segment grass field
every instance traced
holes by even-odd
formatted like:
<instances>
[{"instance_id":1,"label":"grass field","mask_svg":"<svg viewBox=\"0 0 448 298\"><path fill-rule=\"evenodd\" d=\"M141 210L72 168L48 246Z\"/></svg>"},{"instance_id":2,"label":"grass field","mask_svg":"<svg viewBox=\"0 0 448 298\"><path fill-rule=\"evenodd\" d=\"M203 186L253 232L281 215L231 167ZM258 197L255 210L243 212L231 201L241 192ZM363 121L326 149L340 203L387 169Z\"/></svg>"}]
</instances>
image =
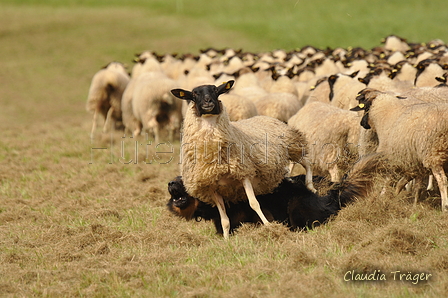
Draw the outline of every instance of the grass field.
<instances>
[{"instance_id":1,"label":"grass field","mask_svg":"<svg viewBox=\"0 0 448 298\"><path fill-rule=\"evenodd\" d=\"M211 223L183 222L166 212L167 182L178 174L178 143L158 148L114 134L92 144L89 138L91 115L84 110L91 77L103 66L114 59L131 64L134 53L149 49L159 52L197 53L199 49L209 47L230 47L259 52L281 48L288 50L309 45L319 47L378 46L381 38L394 33L413 42L424 42L437 38L448 41L445 1L371 1L362 6L359 1L298 0L262 1L200 1L172 0L143 1L3 0L0 7L0 296L5 297L373 297L443 297L448 291L448 215L441 212L439 198L431 198L414 207L405 193L398 197L373 195L344 209L336 219L327 225L308 232L290 232L280 225L265 227L244 226L227 242L216 235ZM385 273L386 281L352 282L358 272ZM411 279L423 272L427 280L406 280L409 271ZM135 146L139 149L136 161Z\"/></svg>"}]
</instances>

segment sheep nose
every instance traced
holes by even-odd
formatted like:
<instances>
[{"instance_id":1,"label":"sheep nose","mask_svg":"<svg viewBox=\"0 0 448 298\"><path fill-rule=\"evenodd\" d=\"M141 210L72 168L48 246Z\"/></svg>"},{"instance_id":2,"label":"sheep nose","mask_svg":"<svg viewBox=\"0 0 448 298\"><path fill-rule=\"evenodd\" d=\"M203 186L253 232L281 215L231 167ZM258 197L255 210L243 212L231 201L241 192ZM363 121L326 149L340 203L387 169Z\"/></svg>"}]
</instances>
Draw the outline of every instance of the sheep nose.
<instances>
[{"instance_id":1,"label":"sheep nose","mask_svg":"<svg viewBox=\"0 0 448 298\"><path fill-rule=\"evenodd\" d=\"M172 186L175 182L174 181L170 181L168 184L168 186Z\"/></svg>"}]
</instances>

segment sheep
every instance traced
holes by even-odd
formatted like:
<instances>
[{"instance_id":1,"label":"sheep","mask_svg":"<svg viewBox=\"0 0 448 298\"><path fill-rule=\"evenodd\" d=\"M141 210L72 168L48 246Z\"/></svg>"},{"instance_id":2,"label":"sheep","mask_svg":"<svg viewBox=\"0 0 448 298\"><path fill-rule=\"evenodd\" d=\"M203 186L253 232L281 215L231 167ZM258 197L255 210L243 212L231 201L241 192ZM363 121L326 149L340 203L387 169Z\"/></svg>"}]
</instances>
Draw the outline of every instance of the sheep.
<instances>
[{"instance_id":1,"label":"sheep","mask_svg":"<svg viewBox=\"0 0 448 298\"><path fill-rule=\"evenodd\" d=\"M188 221L194 219L198 222L202 220L209 220L213 221L217 234L223 235L223 231L220 219L220 215L217 207L201 201L196 198L189 195L186 191L181 176L179 176L168 183L168 190L171 197L167 204L168 210L173 214ZM231 234L243 223L262 223L256 212L250 206L247 201L238 201L236 202L228 202L226 208L226 212L229 218L230 226L229 233ZM264 202L260 202L261 208L263 212L270 221L284 221L287 217L287 201L285 197L280 197L270 203L275 205L275 209L271 214L271 210L267 209L265 205L268 201ZM261 196L257 196L259 201Z\"/></svg>"},{"instance_id":2,"label":"sheep","mask_svg":"<svg viewBox=\"0 0 448 298\"><path fill-rule=\"evenodd\" d=\"M255 105L259 114L272 117L280 120L284 122L287 122L289 118L297 112L303 105L299 100L297 90L294 83L292 81L287 75L279 75L274 68L272 76L266 79L271 83L263 85L270 85L267 88L269 93L255 101Z\"/></svg>"},{"instance_id":3,"label":"sheep","mask_svg":"<svg viewBox=\"0 0 448 298\"><path fill-rule=\"evenodd\" d=\"M309 103L317 101L320 102L330 103L331 86L330 85L328 78L328 76L325 76L317 80L315 85L311 87L305 105L309 104Z\"/></svg>"},{"instance_id":4,"label":"sheep","mask_svg":"<svg viewBox=\"0 0 448 298\"><path fill-rule=\"evenodd\" d=\"M217 206L220 215L224 238L228 240L230 224L225 209L225 201L237 201L244 197L248 199L251 207L258 215L264 224L269 224L256 199L255 195L269 193L279 184L287 172L286 168L290 161L299 162L307 168L307 186L314 190L312 183L311 167L304 156L306 143L302 134L278 120L267 116L258 116L235 122L231 122L225 108L218 99L219 95L229 92L235 81L229 81L219 86L209 85L203 85L195 88L191 91L180 89L172 89L172 94L181 99L191 101L188 108L183 124L182 138L181 171L187 192L200 200Z\"/></svg>"},{"instance_id":5,"label":"sheep","mask_svg":"<svg viewBox=\"0 0 448 298\"><path fill-rule=\"evenodd\" d=\"M325 224L343 208L357 199L365 197L370 193L373 185L373 175L382 171L384 158L381 154L373 154L362 159L344 179L341 184L325 185L328 190L322 195L315 194L305 187L305 175L284 178L277 188L270 193L256 196L264 213L272 220L286 225L293 231L300 229L311 229L321 224ZM188 194L183 183L181 175L177 177L168 183L168 190L170 197L166 208L173 214L188 221L194 219L198 222L202 220L212 220L218 234L223 234L218 209L211 205L203 202ZM227 211L230 221L230 232L234 231L243 223L261 223L260 219L246 201L239 201L234 203L230 202L227 207ZM312 181L324 185L326 181L321 177L315 176Z\"/></svg>"},{"instance_id":6,"label":"sheep","mask_svg":"<svg viewBox=\"0 0 448 298\"><path fill-rule=\"evenodd\" d=\"M410 48L411 47L407 44L406 39L404 39L395 35L390 35L383 40L384 44L384 49L394 52L397 51L404 53L406 53Z\"/></svg>"},{"instance_id":7,"label":"sheep","mask_svg":"<svg viewBox=\"0 0 448 298\"><path fill-rule=\"evenodd\" d=\"M405 57L402 52L396 51L398 52L395 52L391 55L388 57L387 61L390 65L394 65L399 62L405 60Z\"/></svg>"},{"instance_id":8,"label":"sheep","mask_svg":"<svg viewBox=\"0 0 448 298\"><path fill-rule=\"evenodd\" d=\"M139 119L137 119L134 113L132 105L132 100L134 96L134 90L139 76L146 73L154 73L158 74L162 73L162 68L160 64L154 55L148 51L141 53L135 61L137 62L133 69L132 73L131 78L123 93L121 102L121 106L123 123L125 127L125 134L130 132L132 136L137 136L141 132L142 128L142 124Z\"/></svg>"},{"instance_id":9,"label":"sheep","mask_svg":"<svg viewBox=\"0 0 448 298\"><path fill-rule=\"evenodd\" d=\"M145 51L139 54L135 54L136 58L132 61L136 63L133 67L131 71L131 78L137 77L141 72L141 69L144 62L149 58L154 58L155 60L155 57L152 52L148 51Z\"/></svg>"},{"instance_id":10,"label":"sheep","mask_svg":"<svg viewBox=\"0 0 448 298\"><path fill-rule=\"evenodd\" d=\"M313 165L313 173L317 168L319 174L329 174L332 182L340 182L343 174L347 172L352 164L352 159L358 155L356 148L358 143L360 127L359 126L360 116L356 113L351 111L338 108L326 103L316 101L306 105L288 120L288 125L304 133L309 145L310 151L309 158Z\"/></svg>"},{"instance_id":11,"label":"sheep","mask_svg":"<svg viewBox=\"0 0 448 298\"><path fill-rule=\"evenodd\" d=\"M269 93L289 93L297 97L299 96L299 95L295 86L294 82L286 75L281 75L276 77L271 84L269 89Z\"/></svg>"},{"instance_id":12,"label":"sheep","mask_svg":"<svg viewBox=\"0 0 448 298\"><path fill-rule=\"evenodd\" d=\"M412 88L407 91L401 93L400 96L412 99L415 99L430 103L448 103L448 86L443 84L439 86L433 87L428 87Z\"/></svg>"},{"instance_id":13,"label":"sheep","mask_svg":"<svg viewBox=\"0 0 448 298\"><path fill-rule=\"evenodd\" d=\"M228 112L230 121L236 121L253 117L259 115L255 104L250 100L236 94L231 94L227 93L220 95L220 99Z\"/></svg>"},{"instance_id":14,"label":"sheep","mask_svg":"<svg viewBox=\"0 0 448 298\"><path fill-rule=\"evenodd\" d=\"M182 103L170 93L170 90L176 87L178 83L161 73L155 72L142 73L138 78L134 87L132 98L132 108L135 118L141 123L142 131L152 131L154 134L154 140L157 145L160 140L160 130L167 127L170 141L174 141L174 133L179 130L182 120ZM136 131L133 135L138 135L141 131Z\"/></svg>"},{"instance_id":15,"label":"sheep","mask_svg":"<svg viewBox=\"0 0 448 298\"><path fill-rule=\"evenodd\" d=\"M389 159L400 173L410 179L415 178L421 179L422 174L432 172L439 186L443 211L448 211L448 183L445 171L448 167L448 104L427 103L420 101L414 103L404 101L393 94L383 92L370 88L366 88L360 92L357 98L359 105L351 110L365 112L360 123L366 129L375 129L378 136L379 144L377 152L383 152Z\"/></svg>"},{"instance_id":16,"label":"sheep","mask_svg":"<svg viewBox=\"0 0 448 298\"><path fill-rule=\"evenodd\" d=\"M258 77L254 73L250 68L247 67L240 70L236 80L235 87L232 91L233 94L236 94L251 100L251 101L255 103L259 99L267 95L269 93L260 86Z\"/></svg>"},{"instance_id":17,"label":"sheep","mask_svg":"<svg viewBox=\"0 0 448 298\"><path fill-rule=\"evenodd\" d=\"M340 70L336 65L334 59L333 59L330 57L326 57L319 66L315 68L315 72L316 76L323 76L331 74L340 72Z\"/></svg>"},{"instance_id":18,"label":"sheep","mask_svg":"<svg viewBox=\"0 0 448 298\"><path fill-rule=\"evenodd\" d=\"M107 132L110 121L113 121L116 128L119 127L119 123L122 121L121 108L121 101L122 95L130 79L130 78L123 64L118 62L111 62L104 68L99 71L93 76L89 90L86 106L86 110L93 113L92 127L90 137L93 140L95 130L97 123L97 117L99 113L104 116L105 120L103 128L103 133Z\"/></svg>"},{"instance_id":19,"label":"sheep","mask_svg":"<svg viewBox=\"0 0 448 298\"><path fill-rule=\"evenodd\" d=\"M417 70L416 69L410 62L406 60L402 60L394 64L390 78L394 80L413 82L414 81Z\"/></svg>"},{"instance_id":20,"label":"sheep","mask_svg":"<svg viewBox=\"0 0 448 298\"><path fill-rule=\"evenodd\" d=\"M319 79L313 87L306 103L308 104L314 101L317 101L326 103L330 103L336 107L346 109L356 106L353 102L358 91L363 89L366 86L353 78L357 76L358 71L349 74L338 73Z\"/></svg>"},{"instance_id":21,"label":"sheep","mask_svg":"<svg viewBox=\"0 0 448 298\"><path fill-rule=\"evenodd\" d=\"M358 80L366 85L370 88L376 89L382 91L390 91L399 93L412 88L412 83L409 81L401 81L397 79L392 79L393 75L392 76L393 71L391 67L387 64L378 64L373 67L371 71L367 76L363 78L359 78Z\"/></svg>"},{"instance_id":22,"label":"sheep","mask_svg":"<svg viewBox=\"0 0 448 298\"><path fill-rule=\"evenodd\" d=\"M255 102L255 106L257 111L259 115L263 115L275 118L282 121L286 123L295 113L301 109L302 104L294 94L288 93L269 93L269 94L261 98Z\"/></svg>"},{"instance_id":23,"label":"sheep","mask_svg":"<svg viewBox=\"0 0 448 298\"><path fill-rule=\"evenodd\" d=\"M438 82L436 78L443 76L444 72L445 72L444 67L438 64L437 60L433 59L426 59L418 63L416 67L417 71L414 82L414 86L419 87L432 87L437 86Z\"/></svg>"}]
</instances>

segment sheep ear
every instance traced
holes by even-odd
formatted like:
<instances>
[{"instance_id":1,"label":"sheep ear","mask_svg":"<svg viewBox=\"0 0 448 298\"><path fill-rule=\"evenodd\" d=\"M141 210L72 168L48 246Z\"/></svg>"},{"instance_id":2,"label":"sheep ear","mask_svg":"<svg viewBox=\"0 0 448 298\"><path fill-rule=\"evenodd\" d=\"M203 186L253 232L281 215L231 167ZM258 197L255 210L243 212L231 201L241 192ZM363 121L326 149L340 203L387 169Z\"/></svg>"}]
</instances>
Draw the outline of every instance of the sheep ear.
<instances>
[{"instance_id":1,"label":"sheep ear","mask_svg":"<svg viewBox=\"0 0 448 298\"><path fill-rule=\"evenodd\" d=\"M358 81L366 85L368 85L369 81L365 78L358 78Z\"/></svg>"},{"instance_id":2,"label":"sheep ear","mask_svg":"<svg viewBox=\"0 0 448 298\"><path fill-rule=\"evenodd\" d=\"M355 107L350 109L350 111L360 111L365 110L365 104L361 103L359 105Z\"/></svg>"},{"instance_id":3,"label":"sheep ear","mask_svg":"<svg viewBox=\"0 0 448 298\"><path fill-rule=\"evenodd\" d=\"M192 92L181 89L174 89L170 92L176 97L185 100L193 100L193 96Z\"/></svg>"},{"instance_id":4,"label":"sheep ear","mask_svg":"<svg viewBox=\"0 0 448 298\"><path fill-rule=\"evenodd\" d=\"M359 71L360 70L356 71L349 75L351 78L355 78L357 76L359 72Z\"/></svg>"},{"instance_id":5,"label":"sheep ear","mask_svg":"<svg viewBox=\"0 0 448 298\"><path fill-rule=\"evenodd\" d=\"M229 91L233 85L234 84L234 80L229 80L231 81L226 82L221 85L217 87L217 94L220 95L225 93Z\"/></svg>"}]
</instances>

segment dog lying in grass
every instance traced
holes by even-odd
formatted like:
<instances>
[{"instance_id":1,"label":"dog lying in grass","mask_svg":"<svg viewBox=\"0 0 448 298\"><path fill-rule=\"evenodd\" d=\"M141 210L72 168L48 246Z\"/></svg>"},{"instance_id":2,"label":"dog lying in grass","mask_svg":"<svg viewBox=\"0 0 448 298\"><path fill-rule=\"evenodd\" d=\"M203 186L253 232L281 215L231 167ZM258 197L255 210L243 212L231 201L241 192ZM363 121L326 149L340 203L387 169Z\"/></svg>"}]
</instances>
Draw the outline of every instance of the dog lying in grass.
<instances>
[{"instance_id":1,"label":"dog lying in grass","mask_svg":"<svg viewBox=\"0 0 448 298\"><path fill-rule=\"evenodd\" d=\"M314 193L305 186L305 175L284 178L280 185L272 193L256 196L264 214L269 221L276 221L287 225L292 231L300 229L310 229L326 222L348 204L358 198L365 197L372 187L374 173L383 168L384 158L381 154L376 153L366 157L357 162L350 173L343 179L341 183L333 184L326 183L322 177L313 177L313 182L329 189L322 195ZM187 193L180 176L168 183L168 190L171 196L167 204L168 209L174 214L187 220L195 219L196 221L207 220L213 221L218 234L223 234L218 210L216 207L200 201ZM249 205L247 201L241 201L237 203L229 203L226 207L230 221L230 226L231 233L244 223L261 223L261 220Z\"/></svg>"},{"instance_id":2,"label":"dog lying in grass","mask_svg":"<svg viewBox=\"0 0 448 298\"><path fill-rule=\"evenodd\" d=\"M320 197L308 190L305 184L305 175L285 178L277 188L271 194L262 195L256 196L259 202L262 210L269 221L274 221L282 223L286 225L292 230L307 228L311 228L327 221L330 216L337 213L342 206L338 201L330 197ZM218 234L222 234L221 224L218 209L211 205L205 203L189 195L185 190L181 177L179 176L168 183L168 190L171 196L167 204L168 209L174 214L188 220L195 219L196 221L207 220L213 221ZM241 201L237 203L230 202L226 207L230 221L230 229L231 233L243 223L247 223L262 224L261 220L256 213L249 205L248 201ZM320 177L314 177L314 182L318 182L323 179Z\"/></svg>"}]
</instances>

